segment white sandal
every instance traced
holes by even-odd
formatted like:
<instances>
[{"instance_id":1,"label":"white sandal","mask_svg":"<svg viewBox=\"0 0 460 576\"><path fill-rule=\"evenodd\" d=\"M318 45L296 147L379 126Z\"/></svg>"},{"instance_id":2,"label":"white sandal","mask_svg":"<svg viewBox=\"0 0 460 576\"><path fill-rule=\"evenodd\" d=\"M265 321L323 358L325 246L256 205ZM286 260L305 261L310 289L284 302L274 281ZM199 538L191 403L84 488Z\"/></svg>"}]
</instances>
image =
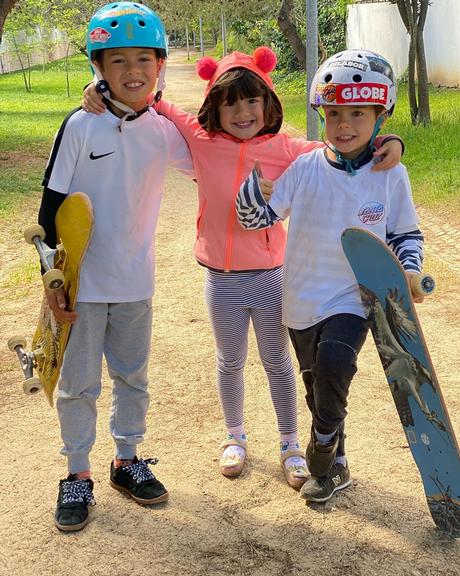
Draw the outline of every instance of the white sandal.
<instances>
[{"instance_id":1,"label":"white sandal","mask_svg":"<svg viewBox=\"0 0 460 576\"><path fill-rule=\"evenodd\" d=\"M296 489L300 489L309 476L309 474L305 459L305 455L303 451L299 449L293 449L280 453L280 463L287 481L290 486ZM297 464L286 466L285 461L291 457L299 457L303 460Z\"/></svg>"},{"instance_id":2,"label":"white sandal","mask_svg":"<svg viewBox=\"0 0 460 576\"><path fill-rule=\"evenodd\" d=\"M234 438L227 438L221 445L222 453L219 465L221 473L227 477L235 477L240 475L244 466L246 454L246 443ZM226 447L237 446L244 450L244 454L242 457L236 453L224 455Z\"/></svg>"}]
</instances>

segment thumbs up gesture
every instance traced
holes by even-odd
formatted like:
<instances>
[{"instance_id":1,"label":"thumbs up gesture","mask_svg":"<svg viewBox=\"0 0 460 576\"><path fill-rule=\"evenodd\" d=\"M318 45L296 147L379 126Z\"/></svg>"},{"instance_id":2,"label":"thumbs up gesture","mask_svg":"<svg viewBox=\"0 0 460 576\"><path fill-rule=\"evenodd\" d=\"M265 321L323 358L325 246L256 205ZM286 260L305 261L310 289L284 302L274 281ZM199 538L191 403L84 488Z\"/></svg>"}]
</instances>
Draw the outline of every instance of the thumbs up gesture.
<instances>
[{"instance_id":1,"label":"thumbs up gesture","mask_svg":"<svg viewBox=\"0 0 460 576\"><path fill-rule=\"evenodd\" d=\"M272 194L273 190L273 181L268 179L263 178L263 176L261 168L261 164L259 160L256 160L255 162L253 171L257 174L260 190L263 196L265 201L268 203Z\"/></svg>"}]
</instances>

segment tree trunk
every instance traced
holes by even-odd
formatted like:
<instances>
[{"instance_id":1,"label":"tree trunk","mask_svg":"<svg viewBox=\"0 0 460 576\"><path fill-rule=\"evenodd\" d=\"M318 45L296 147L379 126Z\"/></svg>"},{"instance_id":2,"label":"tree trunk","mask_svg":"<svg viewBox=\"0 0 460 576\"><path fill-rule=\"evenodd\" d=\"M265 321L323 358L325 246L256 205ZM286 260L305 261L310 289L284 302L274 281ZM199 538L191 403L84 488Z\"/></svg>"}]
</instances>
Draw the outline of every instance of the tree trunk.
<instances>
[{"instance_id":1,"label":"tree trunk","mask_svg":"<svg viewBox=\"0 0 460 576\"><path fill-rule=\"evenodd\" d=\"M418 82L418 101L419 105L418 116L418 122L422 123L426 125L431 123L431 119L429 101L429 95L428 74L425 54L423 32L426 20L428 8L428 0L420 0L418 26L417 53L416 57Z\"/></svg>"},{"instance_id":2,"label":"tree trunk","mask_svg":"<svg viewBox=\"0 0 460 576\"><path fill-rule=\"evenodd\" d=\"M294 0L283 0L279 12L277 21L281 31L287 40L303 69L306 70L306 48L304 43L299 35L292 18L292 14L294 9Z\"/></svg>"},{"instance_id":3,"label":"tree trunk","mask_svg":"<svg viewBox=\"0 0 460 576\"><path fill-rule=\"evenodd\" d=\"M416 87L417 87L416 80L416 65L417 43L417 36L416 32L412 30L411 32L408 59L408 96L410 108L411 121L414 126L417 122L418 110L417 96Z\"/></svg>"},{"instance_id":4,"label":"tree trunk","mask_svg":"<svg viewBox=\"0 0 460 576\"><path fill-rule=\"evenodd\" d=\"M17 4L19 0L0 0L0 42L1 42L4 25L7 16L14 6L16 4Z\"/></svg>"},{"instance_id":5,"label":"tree trunk","mask_svg":"<svg viewBox=\"0 0 460 576\"><path fill-rule=\"evenodd\" d=\"M425 53L424 47L423 32L419 29L417 32L418 37L417 42L416 62L417 68L417 77L418 81L417 85L418 91L418 107L417 122L426 125L431 123L429 100L428 76Z\"/></svg>"},{"instance_id":6,"label":"tree trunk","mask_svg":"<svg viewBox=\"0 0 460 576\"><path fill-rule=\"evenodd\" d=\"M23 77L26 92L30 92L31 91L30 86L30 79L28 82L28 78L26 74L26 70L23 64L19 49L19 47L17 44L16 39L13 35L13 45L15 49L17 57L19 61ZM29 68L29 80L30 78L30 66Z\"/></svg>"},{"instance_id":7,"label":"tree trunk","mask_svg":"<svg viewBox=\"0 0 460 576\"><path fill-rule=\"evenodd\" d=\"M410 37L408 73L408 94L411 116L411 120L414 125L421 123L426 125L431 123L429 100L428 77L424 46L423 33L429 2L429 0L389 0L393 3L396 3L401 17L408 33Z\"/></svg>"}]
</instances>

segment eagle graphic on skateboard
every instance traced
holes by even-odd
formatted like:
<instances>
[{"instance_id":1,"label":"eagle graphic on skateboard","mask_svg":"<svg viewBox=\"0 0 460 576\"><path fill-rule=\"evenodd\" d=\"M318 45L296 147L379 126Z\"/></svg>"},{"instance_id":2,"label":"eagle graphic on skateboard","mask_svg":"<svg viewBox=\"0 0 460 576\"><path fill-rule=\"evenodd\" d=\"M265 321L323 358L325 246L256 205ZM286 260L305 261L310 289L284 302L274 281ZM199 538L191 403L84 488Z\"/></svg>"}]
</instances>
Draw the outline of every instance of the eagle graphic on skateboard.
<instances>
[{"instance_id":1,"label":"eagle graphic on skateboard","mask_svg":"<svg viewBox=\"0 0 460 576\"><path fill-rule=\"evenodd\" d=\"M342 235L342 246L359 285L362 302L385 374L412 454L421 476L430 513L437 527L444 533L453 538L460 538L460 459L459 448L456 438L415 309L411 293L428 295L435 288L432 277L420 275L414 276L413 283L409 284L401 264L389 247L378 236L359 228L347 228Z\"/></svg>"},{"instance_id":2,"label":"eagle graphic on skateboard","mask_svg":"<svg viewBox=\"0 0 460 576\"><path fill-rule=\"evenodd\" d=\"M52 250L45 243L45 233L41 225L32 225L24 231L25 240L36 247L44 273L42 277L45 288L49 290L65 289L68 310L74 310L78 290L81 264L90 241L93 227L93 211L90 199L83 193L77 192L69 195L63 202L57 212L55 222L56 226L57 248ZM9 349L17 353L25 378L23 387L25 394L33 394L43 390L51 406L53 405L53 395L58 379L71 329L71 324L58 321L52 312L44 295L35 332L32 340L31 351L26 350L26 339L21 336L13 336L8 341Z\"/></svg>"}]
</instances>

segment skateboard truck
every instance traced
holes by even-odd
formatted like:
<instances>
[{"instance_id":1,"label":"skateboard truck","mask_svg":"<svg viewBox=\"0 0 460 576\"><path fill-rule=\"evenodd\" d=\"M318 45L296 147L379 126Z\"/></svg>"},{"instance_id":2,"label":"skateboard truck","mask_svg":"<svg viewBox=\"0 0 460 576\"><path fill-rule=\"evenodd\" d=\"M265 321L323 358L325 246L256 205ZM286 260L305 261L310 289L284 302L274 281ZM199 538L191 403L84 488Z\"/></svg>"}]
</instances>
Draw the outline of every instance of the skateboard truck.
<instances>
[{"instance_id":1,"label":"skateboard truck","mask_svg":"<svg viewBox=\"0 0 460 576\"><path fill-rule=\"evenodd\" d=\"M49 248L44 242L45 236L45 232L42 226L35 224L25 229L24 233L24 237L27 243L34 245L39 255L41 264L45 272L42 277L44 287L50 290L56 290L62 288L64 285L64 276L61 270L54 268L54 258L57 251L58 250Z\"/></svg>"},{"instance_id":2,"label":"skateboard truck","mask_svg":"<svg viewBox=\"0 0 460 576\"><path fill-rule=\"evenodd\" d=\"M41 391L42 385L38 377L33 377L33 368L36 367L36 357L42 353L40 349L33 352L29 352L25 348L27 344L25 338L18 336L13 336L8 341L8 346L11 351L16 352L25 377L25 380L23 384L23 390L26 395L32 395Z\"/></svg>"}]
</instances>

